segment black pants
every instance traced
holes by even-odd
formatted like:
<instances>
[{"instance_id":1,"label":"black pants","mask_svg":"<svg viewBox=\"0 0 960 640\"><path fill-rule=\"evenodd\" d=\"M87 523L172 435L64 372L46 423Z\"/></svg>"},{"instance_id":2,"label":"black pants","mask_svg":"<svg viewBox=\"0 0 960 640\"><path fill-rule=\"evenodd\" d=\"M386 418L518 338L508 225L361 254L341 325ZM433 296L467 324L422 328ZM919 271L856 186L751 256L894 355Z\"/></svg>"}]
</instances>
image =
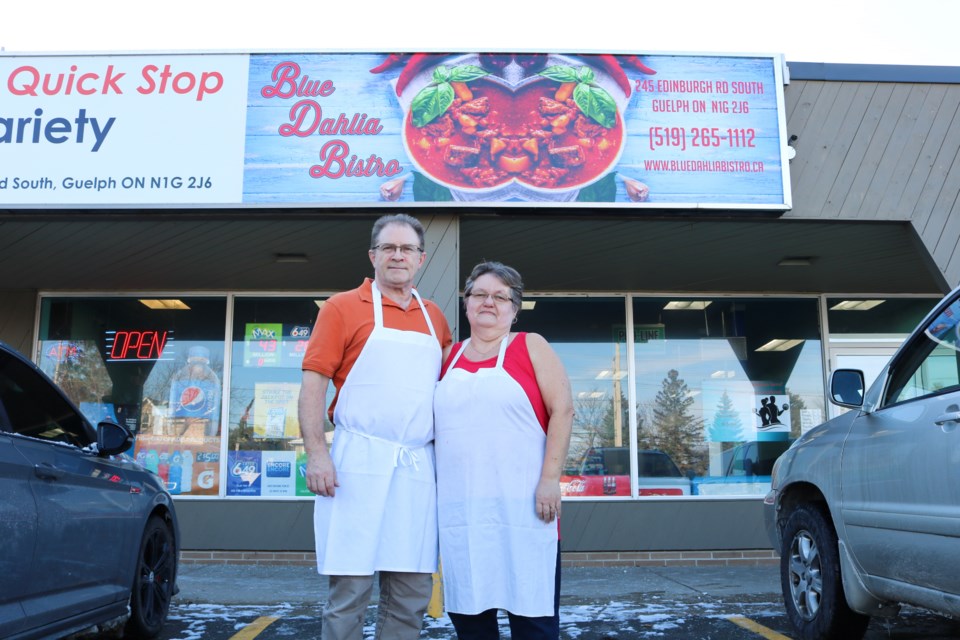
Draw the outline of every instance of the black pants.
<instances>
[{"instance_id":1,"label":"black pants","mask_svg":"<svg viewBox=\"0 0 960 640\"><path fill-rule=\"evenodd\" d=\"M552 616L536 617L519 616L507 611L512 638L516 640L559 640L559 603L561 580L561 569L560 546L558 541L555 577L554 612ZM459 640L498 640L500 636L497 621L497 609L490 609L477 614L471 615L448 612Z\"/></svg>"}]
</instances>

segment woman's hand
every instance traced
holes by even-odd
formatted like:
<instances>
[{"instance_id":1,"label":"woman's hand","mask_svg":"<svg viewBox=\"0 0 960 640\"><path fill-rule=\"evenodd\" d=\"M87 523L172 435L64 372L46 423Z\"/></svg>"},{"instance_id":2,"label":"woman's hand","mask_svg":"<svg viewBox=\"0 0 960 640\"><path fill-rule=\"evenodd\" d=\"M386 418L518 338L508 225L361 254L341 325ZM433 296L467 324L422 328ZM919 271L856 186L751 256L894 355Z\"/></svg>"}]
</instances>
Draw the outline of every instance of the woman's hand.
<instances>
[{"instance_id":1,"label":"woman's hand","mask_svg":"<svg viewBox=\"0 0 960 640\"><path fill-rule=\"evenodd\" d=\"M559 482L547 479L541 478L538 484L535 496L535 503L537 516L546 523L550 523L560 516L561 502L561 495Z\"/></svg>"}]
</instances>

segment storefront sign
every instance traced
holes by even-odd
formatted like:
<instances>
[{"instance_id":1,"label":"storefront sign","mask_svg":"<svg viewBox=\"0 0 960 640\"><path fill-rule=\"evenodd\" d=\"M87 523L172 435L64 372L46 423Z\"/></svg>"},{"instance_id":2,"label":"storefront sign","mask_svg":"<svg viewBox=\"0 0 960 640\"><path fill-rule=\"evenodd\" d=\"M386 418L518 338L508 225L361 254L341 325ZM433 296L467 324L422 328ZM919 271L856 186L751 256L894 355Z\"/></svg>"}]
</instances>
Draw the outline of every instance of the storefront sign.
<instances>
[{"instance_id":1,"label":"storefront sign","mask_svg":"<svg viewBox=\"0 0 960 640\"><path fill-rule=\"evenodd\" d=\"M130 330L119 329L105 331L105 362L130 361L149 361L172 360L171 352L174 339L172 331L149 330Z\"/></svg>"},{"instance_id":2,"label":"storefront sign","mask_svg":"<svg viewBox=\"0 0 960 640\"><path fill-rule=\"evenodd\" d=\"M506 54L153 54L98 56L0 56L0 152L0 206L47 208L120 206L173 207L187 205L220 207L387 206L392 203L531 206L612 206L642 209L752 209L782 212L790 207L781 56Z\"/></svg>"}]
</instances>

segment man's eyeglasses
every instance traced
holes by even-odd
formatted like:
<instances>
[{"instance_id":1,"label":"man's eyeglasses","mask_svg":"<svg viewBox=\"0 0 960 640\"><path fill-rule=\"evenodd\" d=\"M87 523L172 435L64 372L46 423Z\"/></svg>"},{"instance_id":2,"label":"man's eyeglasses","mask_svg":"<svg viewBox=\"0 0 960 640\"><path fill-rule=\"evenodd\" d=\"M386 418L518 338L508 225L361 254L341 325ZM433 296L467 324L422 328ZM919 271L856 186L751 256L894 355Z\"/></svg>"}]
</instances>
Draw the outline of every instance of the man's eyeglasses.
<instances>
[{"instance_id":1,"label":"man's eyeglasses","mask_svg":"<svg viewBox=\"0 0 960 640\"><path fill-rule=\"evenodd\" d=\"M466 296L478 303L482 303L486 301L487 298L492 298L495 303L502 304L512 303L512 298L510 295L503 293L497 293L493 294L480 291L474 291Z\"/></svg>"},{"instance_id":2,"label":"man's eyeglasses","mask_svg":"<svg viewBox=\"0 0 960 640\"><path fill-rule=\"evenodd\" d=\"M399 252L405 257L409 258L424 252L421 248L415 245L405 245L381 244L373 247L373 250L379 251L388 254L395 254Z\"/></svg>"}]
</instances>

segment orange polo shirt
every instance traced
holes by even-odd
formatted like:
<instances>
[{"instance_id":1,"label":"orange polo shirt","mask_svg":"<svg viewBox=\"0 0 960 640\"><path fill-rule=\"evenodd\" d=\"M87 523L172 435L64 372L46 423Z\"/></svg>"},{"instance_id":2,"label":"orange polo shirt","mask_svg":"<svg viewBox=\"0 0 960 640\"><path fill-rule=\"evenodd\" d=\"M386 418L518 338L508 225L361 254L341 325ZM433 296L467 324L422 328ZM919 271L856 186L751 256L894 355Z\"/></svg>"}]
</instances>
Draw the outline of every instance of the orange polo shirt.
<instances>
[{"instance_id":1,"label":"orange polo shirt","mask_svg":"<svg viewBox=\"0 0 960 640\"><path fill-rule=\"evenodd\" d=\"M322 305L309 341L301 369L316 372L331 379L337 391L328 411L329 418L333 422L333 415L340 389L366 343L374 327L374 317L372 293L372 279L366 278L363 284L356 289L335 294ZM419 305L414 298L405 310L384 294L382 301L385 327L407 331L414 331L429 334L429 329ZM424 305L430 317L441 348L445 348L452 343L452 335L445 317L439 307L429 300L424 300Z\"/></svg>"}]
</instances>

